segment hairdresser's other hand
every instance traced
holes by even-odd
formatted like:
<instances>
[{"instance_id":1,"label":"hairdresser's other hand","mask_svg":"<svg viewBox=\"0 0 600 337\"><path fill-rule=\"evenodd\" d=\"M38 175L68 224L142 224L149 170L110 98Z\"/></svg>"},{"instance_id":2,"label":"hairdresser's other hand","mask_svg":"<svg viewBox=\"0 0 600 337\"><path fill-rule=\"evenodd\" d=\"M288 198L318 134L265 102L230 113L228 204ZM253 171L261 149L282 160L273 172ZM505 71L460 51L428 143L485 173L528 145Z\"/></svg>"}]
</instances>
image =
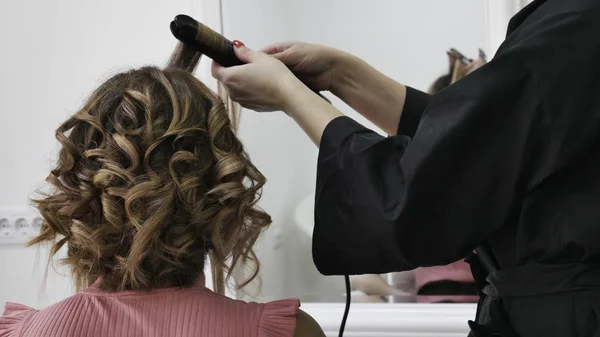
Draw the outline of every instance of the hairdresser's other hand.
<instances>
[{"instance_id":1,"label":"hairdresser's other hand","mask_svg":"<svg viewBox=\"0 0 600 337\"><path fill-rule=\"evenodd\" d=\"M342 51L329 47L318 45L299 42L285 42L273 44L262 49L263 52L270 55L284 63L293 73L309 87L316 91L331 90L336 81L336 74L344 58L350 55Z\"/></svg>"},{"instance_id":2,"label":"hairdresser's other hand","mask_svg":"<svg viewBox=\"0 0 600 337\"><path fill-rule=\"evenodd\" d=\"M254 51L246 47L240 41L234 41L235 51L238 58L247 64L226 68L215 62L212 65L212 75L225 86L229 93L231 99L246 108L261 112L285 110L286 104L289 100L298 86L303 85L282 62L262 52Z\"/></svg>"}]
</instances>

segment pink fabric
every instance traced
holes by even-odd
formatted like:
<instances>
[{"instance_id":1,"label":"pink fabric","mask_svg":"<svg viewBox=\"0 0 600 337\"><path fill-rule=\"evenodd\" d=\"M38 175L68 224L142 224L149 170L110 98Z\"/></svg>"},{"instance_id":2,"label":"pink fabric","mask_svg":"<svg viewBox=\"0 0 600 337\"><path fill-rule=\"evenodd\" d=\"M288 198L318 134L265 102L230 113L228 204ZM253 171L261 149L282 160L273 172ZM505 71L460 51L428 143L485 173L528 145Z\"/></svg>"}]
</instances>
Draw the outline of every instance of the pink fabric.
<instances>
[{"instance_id":1,"label":"pink fabric","mask_svg":"<svg viewBox=\"0 0 600 337\"><path fill-rule=\"evenodd\" d=\"M265 304L241 302L219 295L206 288L203 279L195 287L183 289L161 289L148 292L133 292L107 293L93 286L67 299L41 311L17 304L8 303L5 307L4 315L0 317L0 337L105 337L153 337L166 336L189 337L217 337L221 336L236 337L293 337L296 325L296 317L300 304L298 299L289 299L271 302Z\"/></svg>"},{"instance_id":2,"label":"pink fabric","mask_svg":"<svg viewBox=\"0 0 600 337\"><path fill-rule=\"evenodd\" d=\"M474 282L470 267L467 263L462 260L445 266L438 266L422 268L417 268L415 271L415 282L417 291L427 284L433 282L446 280L451 281L470 283ZM423 303L438 302L448 300L458 302L478 302L478 296L454 295L445 295L425 296L419 295L416 302Z\"/></svg>"},{"instance_id":3,"label":"pink fabric","mask_svg":"<svg viewBox=\"0 0 600 337\"><path fill-rule=\"evenodd\" d=\"M465 295L420 295L416 296L416 303L437 303L445 301L450 301L454 303L477 303L479 299L479 296Z\"/></svg>"}]
</instances>

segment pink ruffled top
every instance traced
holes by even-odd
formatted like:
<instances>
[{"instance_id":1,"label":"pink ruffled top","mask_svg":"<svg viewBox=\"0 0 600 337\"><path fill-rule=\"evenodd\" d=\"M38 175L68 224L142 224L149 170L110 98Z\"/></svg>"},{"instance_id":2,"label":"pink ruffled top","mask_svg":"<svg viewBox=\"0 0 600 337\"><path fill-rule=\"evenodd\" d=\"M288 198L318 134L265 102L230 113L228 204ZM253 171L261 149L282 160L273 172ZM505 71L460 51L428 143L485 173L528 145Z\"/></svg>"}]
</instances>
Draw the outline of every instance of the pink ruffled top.
<instances>
[{"instance_id":1,"label":"pink ruffled top","mask_svg":"<svg viewBox=\"0 0 600 337\"><path fill-rule=\"evenodd\" d=\"M469 265L463 260L443 266L439 266L419 268L415 269L415 279L417 291L427 284L430 283L440 281L452 281L464 283L475 283ZM417 298L417 302L422 303L427 303L445 301L449 301L469 303L476 303L480 297L476 296L462 295L419 295Z\"/></svg>"},{"instance_id":2,"label":"pink ruffled top","mask_svg":"<svg viewBox=\"0 0 600 337\"><path fill-rule=\"evenodd\" d=\"M148 292L136 292L132 291L113 293L104 292L95 285L75 295L44 310L35 310L26 306L10 303L6 304L4 314L0 318L0 337L105 337L157 337L161 336L196 337L216 337L220 336L237 337L293 337L296 325L296 315L299 309L300 303L298 299L289 299L265 303L248 303L228 298L217 294L206 288L203 276L198 284L190 288L159 289Z\"/></svg>"}]
</instances>

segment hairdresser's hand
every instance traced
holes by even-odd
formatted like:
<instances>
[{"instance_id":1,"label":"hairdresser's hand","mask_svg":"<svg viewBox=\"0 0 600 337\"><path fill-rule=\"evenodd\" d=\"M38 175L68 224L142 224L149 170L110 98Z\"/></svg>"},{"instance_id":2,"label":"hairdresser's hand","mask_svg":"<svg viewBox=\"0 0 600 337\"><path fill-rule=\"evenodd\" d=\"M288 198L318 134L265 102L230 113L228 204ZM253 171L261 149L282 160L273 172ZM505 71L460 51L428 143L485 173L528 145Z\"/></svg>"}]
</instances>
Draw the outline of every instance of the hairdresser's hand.
<instances>
[{"instance_id":1,"label":"hairdresser's hand","mask_svg":"<svg viewBox=\"0 0 600 337\"><path fill-rule=\"evenodd\" d=\"M344 58L350 55L342 51L332 48L324 46L298 42L286 42L271 45L263 49L263 52L276 58L282 62L301 80L309 87L315 91L330 90L336 81L338 72Z\"/></svg>"},{"instance_id":2,"label":"hairdresser's hand","mask_svg":"<svg viewBox=\"0 0 600 337\"><path fill-rule=\"evenodd\" d=\"M212 65L212 75L225 86L229 93L231 99L246 108L261 112L285 110L287 104L299 86L304 86L282 62L262 52L254 51L246 47L240 41L234 41L235 51L238 58L246 64L227 68L223 67L214 61Z\"/></svg>"},{"instance_id":3,"label":"hairdresser's hand","mask_svg":"<svg viewBox=\"0 0 600 337\"><path fill-rule=\"evenodd\" d=\"M268 111L283 110L298 123L318 147L325 127L334 119L343 114L312 91L293 75L291 71L280 61L262 52L253 51L245 47L239 41L234 41L235 51L238 58L247 64L225 68L213 62L212 72L214 77L223 83L229 92L231 98L245 107L258 111Z\"/></svg>"}]
</instances>

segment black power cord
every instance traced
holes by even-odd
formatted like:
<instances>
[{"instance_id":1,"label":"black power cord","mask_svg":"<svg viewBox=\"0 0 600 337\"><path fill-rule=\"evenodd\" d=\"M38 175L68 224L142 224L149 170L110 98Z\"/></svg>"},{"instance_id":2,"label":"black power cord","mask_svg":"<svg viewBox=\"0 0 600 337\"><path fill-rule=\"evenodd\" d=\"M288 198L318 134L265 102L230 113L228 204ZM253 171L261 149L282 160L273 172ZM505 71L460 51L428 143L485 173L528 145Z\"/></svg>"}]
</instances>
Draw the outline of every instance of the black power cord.
<instances>
[{"instance_id":1,"label":"black power cord","mask_svg":"<svg viewBox=\"0 0 600 337\"><path fill-rule=\"evenodd\" d=\"M350 280L348 275L344 275L346 291L346 300L345 309L340 327L339 333L338 337L343 337L343 332L344 334L345 327L349 312L351 301L351 293Z\"/></svg>"}]
</instances>

